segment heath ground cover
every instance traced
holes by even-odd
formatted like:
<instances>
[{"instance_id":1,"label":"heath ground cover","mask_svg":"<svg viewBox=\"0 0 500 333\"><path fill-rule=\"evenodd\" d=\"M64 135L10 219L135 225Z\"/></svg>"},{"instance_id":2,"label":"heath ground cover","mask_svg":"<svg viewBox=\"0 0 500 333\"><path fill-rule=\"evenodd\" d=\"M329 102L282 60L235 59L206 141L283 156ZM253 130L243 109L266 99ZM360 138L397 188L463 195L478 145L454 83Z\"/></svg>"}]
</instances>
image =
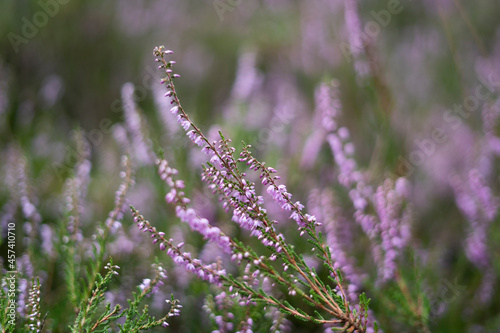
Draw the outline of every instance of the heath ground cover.
<instances>
[{"instance_id":1,"label":"heath ground cover","mask_svg":"<svg viewBox=\"0 0 500 333\"><path fill-rule=\"evenodd\" d=\"M0 13L0 331L7 332L496 332L500 331L500 238L499 211L500 99L500 4L496 2L368 0L254 1L229 0L198 1L120 1L42 0L21 2L3 1Z\"/></svg>"}]
</instances>

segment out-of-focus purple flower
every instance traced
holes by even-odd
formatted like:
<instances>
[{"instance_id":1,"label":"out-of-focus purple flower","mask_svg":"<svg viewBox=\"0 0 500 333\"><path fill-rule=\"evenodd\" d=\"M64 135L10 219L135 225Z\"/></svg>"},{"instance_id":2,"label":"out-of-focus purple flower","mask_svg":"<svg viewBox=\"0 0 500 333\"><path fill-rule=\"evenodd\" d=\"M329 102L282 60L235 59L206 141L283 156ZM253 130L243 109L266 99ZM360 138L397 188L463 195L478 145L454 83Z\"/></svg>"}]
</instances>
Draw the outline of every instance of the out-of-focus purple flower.
<instances>
[{"instance_id":1,"label":"out-of-focus purple flower","mask_svg":"<svg viewBox=\"0 0 500 333\"><path fill-rule=\"evenodd\" d=\"M127 135L127 131L125 127L123 125L119 124L115 124L112 128L112 134L113 138L119 146L120 147L122 152L126 153L130 153L130 149L132 145L129 140Z\"/></svg>"},{"instance_id":2,"label":"out-of-focus purple flower","mask_svg":"<svg viewBox=\"0 0 500 333\"><path fill-rule=\"evenodd\" d=\"M34 278L34 269L29 257L27 254L25 254L18 258L16 263L18 272L21 277L18 281L18 288L19 294L17 302L17 310L19 314L23 316L27 314L27 310L29 299L29 281Z\"/></svg>"},{"instance_id":3,"label":"out-of-focus purple flower","mask_svg":"<svg viewBox=\"0 0 500 333\"><path fill-rule=\"evenodd\" d=\"M240 122L245 119L242 116L240 112L241 107L241 103L249 103L251 95L254 91L261 83L262 80L256 66L257 55L255 51L249 49L247 50L243 50L240 55L238 61L238 66L234 82L231 93L231 96L227 106L224 111L225 119L232 124Z\"/></svg>"},{"instance_id":4,"label":"out-of-focus purple flower","mask_svg":"<svg viewBox=\"0 0 500 333\"><path fill-rule=\"evenodd\" d=\"M55 255L53 244L54 238L54 232L50 226L46 224L41 224L40 229L40 234L42 241L41 247L42 247L43 252L47 255L51 257Z\"/></svg>"},{"instance_id":5,"label":"out-of-focus purple flower","mask_svg":"<svg viewBox=\"0 0 500 333\"><path fill-rule=\"evenodd\" d=\"M32 195L29 188L28 184L27 167L27 162L25 157L20 156L18 162L19 163L18 170L17 180L19 188L20 202L23 214L26 220L30 221L36 225L41 222L41 217L36 208L35 204L32 199Z\"/></svg>"},{"instance_id":6,"label":"out-of-focus purple flower","mask_svg":"<svg viewBox=\"0 0 500 333\"><path fill-rule=\"evenodd\" d=\"M126 127L129 133L132 146L133 155L139 164L152 164L154 160L154 155L151 148L151 144L144 133L143 120L137 110L137 106L134 97L135 86L131 83L125 83L122 88L122 96Z\"/></svg>"},{"instance_id":7,"label":"out-of-focus purple flower","mask_svg":"<svg viewBox=\"0 0 500 333\"><path fill-rule=\"evenodd\" d=\"M498 156L500 155L500 137L496 133L495 129L500 121L500 99L498 99L493 103L488 103L483 106L482 112L483 124L483 128L485 135L485 143L482 154L480 163L484 172L491 172L491 168L489 165L491 164L492 154ZM485 166L485 162L487 165Z\"/></svg>"},{"instance_id":8,"label":"out-of-focus purple flower","mask_svg":"<svg viewBox=\"0 0 500 333\"><path fill-rule=\"evenodd\" d=\"M469 233L465 243L465 250L470 261L482 269L490 267L490 252L487 246L487 242L488 228L498 212L499 204L499 199L493 195L491 190L477 169L474 169L469 172L468 176L465 180L456 174L450 177L450 182L455 194L455 199L458 207L469 222Z\"/></svg>"},{"instance_id":9,"label":"out-of-focus purple flower","mask_svg":"<svg viewBox=\"0 0 500 333\"><path fill-rule=\"evenodd\" d=\"M384 252L383 266L379 267L379 270L382 281L386 281L394 277L396 269L396 258L403 247L407 245L410 237L410 228L409 224L411 217L410 212L405 206L407 198L408 188L407 179L400 178L395 181L386 179L383 185L379 186L374 197L374 206L378 216L381 241L381 245Z\"/></svg>"},{"instance_id":10,"label":"out-of-focus purple flower","mask_svg":"<svg viewBox=\"0 0 500 333\"><path fill-rule=\"evenodd\" d=\"M395 181L388 179L374 192L365 179L365 175L359 170L354 156L355 148L350 139L348 128L337 125L337 119L340 113L341 105L338 96L338 85L335 81L332 85L322 84L319 89L316 96L317 111L322 115L323 131L327 134L326 139L330 146L333 156L338 167L338 182L347 189L355 210L353 216L371 241L374 258L378 265L380 282L384 282L393 277L396 267L395 261L402 248L407 244L410 236L410 212L406 204L409 193L409 184L404 178L400 178ZM375 209L376 214L367 213L370 203Z\"/></svg>"},{"instance_id":11,"label":"out-of-focus purple flower","mask_svg":"<svg viewBox=\"0 0 500 333\"><path fill-rule=\"evenodd\" d=\"M64 83L62 78L58 75L52 74L45 78L40 89L39 94L43 101L45 108L49 109L54 106L62 96L64 91Z\"/></svg>"},{"instance_id":12,"label":"out-of-focus purple flower","mask_svg":"<svg viewBox=\"0 0 500 333\"><path fill-rule=\"evenodd\" d=\"M108 217L105 222L108 230L114 233L117 229L121 227L121 222L120 222L123 217L127 202L126 199L126 195L130 187L134 185L134 180L132 171L128 157L124 155L121 162L122 166L127 171L121 172L119 177L123 179L118 189L115 193L115 203L113 210L109 212Z\"/></svg>"},{"instance_id":13,"label":"out-of-focus purple flower","mask_svg":"<svg viewBox=\"0 0 500 333\"><path fill-rule=\"evenodd\" d=\"M149 288L151 281L152 280L147 278L145 279L144 279L142 283L139 285L139 289L140 287L141 291L143 291L148 288Z\"/></svg>"},{"instance_id":14,"label":"out-of-focus purple flower","mask_svg":"<svg viewBox=\"0 0 500 333\"><path fill-rule=\"evenodd\" d=\"M361 57L364 51L364 46L365 40L363 40L362 27L361 19L360 19L357 6L357 0L344 0L345 12L345 28L348 35L350 51L350 54L346 54L349 58L349 62L354 61L354 66L358 77L366 77L369 73L369 68L367 63Z\"/></svg>"},{"instance_id":15,"label":"out-of-focus purple flower","mask_svg":"<svg viewBox=\"0 0 500 333\"><path fill-rule=\"evenodd\" d=\"M268 307L268 312L266 312L266 317L268 317L272 319L272 325L270 331L273 332L278 332L287 333L291 331L291 321L287 320L285 315L276 308L272 307Z\"/></svg>"},{"instance_id":16,"label":"out-of-focus purple flower","mask_svg":"<svg viewBox=\"0 0 500 333\"><path fill-rule=\"evenodd\" d=\"M326 241L329 247L334 263L334 268L342 271L344 278L348 281L347 290L347 296L350 302L354 304L358 301L359 290L361 290L362 282L364 278L355 268L352 260L347 253L348 246L352 240L350 233L351 228L335 204L333 194L330 190L325 190L321 191L316 189L309 194L308 206L310 210L317 218L323 222L323 226L326 236Z\"/></svg>"},{"instance_id":17,"label":"out-of-focus purple flower","mask_svg":"<svg viewBox=\"0 0 500 333\"><path fill-rule=\"evenodd\" d=\"M171 117L171 115L165 112L159 112L159 115L163 124L164 128L166 131L166 135L170 138L172 138L174 134L178 131L178 127L176 123L174 118ZM155 85L153 90L153 94L154 100L159 110L167 110L170 106L171 99L166 99L164 95L164 90L162 86Z\"/></svg>"}]
</instances>

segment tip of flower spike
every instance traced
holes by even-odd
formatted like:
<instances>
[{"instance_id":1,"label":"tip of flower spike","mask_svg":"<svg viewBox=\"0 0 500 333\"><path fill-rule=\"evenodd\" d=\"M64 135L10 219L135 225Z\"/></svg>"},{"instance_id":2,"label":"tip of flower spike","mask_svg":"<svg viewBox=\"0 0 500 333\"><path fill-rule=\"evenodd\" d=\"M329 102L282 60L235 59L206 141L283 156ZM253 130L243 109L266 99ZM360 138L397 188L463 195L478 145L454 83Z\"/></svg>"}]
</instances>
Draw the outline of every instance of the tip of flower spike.
<instances>
[{"instance_id":1,"label":"tip of flower spike","mask_svg":"<svg viewBox=\"0 0 500 333\"><path fill-rule=\"evenodd\" d=\"M162 51L163 51L164 47L162 44L161 46L159 46L155 47L153 51L153 55L158 56L160 56Z\"/></svg>"}]
</instances>

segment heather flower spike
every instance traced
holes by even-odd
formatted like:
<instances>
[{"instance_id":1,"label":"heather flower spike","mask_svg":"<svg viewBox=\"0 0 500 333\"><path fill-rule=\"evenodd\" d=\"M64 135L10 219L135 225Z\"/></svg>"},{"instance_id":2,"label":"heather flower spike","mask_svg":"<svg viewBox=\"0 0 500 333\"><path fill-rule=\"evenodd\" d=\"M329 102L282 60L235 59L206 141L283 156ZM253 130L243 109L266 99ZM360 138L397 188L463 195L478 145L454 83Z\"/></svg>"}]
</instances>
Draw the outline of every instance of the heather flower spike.
<instances>
[{"instance_id":1,"label":"heather flower spike","mask_svg":"<svg viewBox=\"0 0 500 333\"><path fill-rule=\"evenodd\" d=\"M176 179L178 172L164 159L159 159L157 163L159 176L170 189L165 197L166 202L175 206L176 215L207 240L213 242L238 265L246 263L242 277L227 274L221 263L204 264L190 253L181 250L181 245L177 245L149 223L135 208L131 208L139 229L150 234L154 244L159 244L160 249L167 252L175 263L228 293L237 293L240 304L253 304L258 301L278 309L285 314L294 316L302 320L325 324L353 332L367 332L367 301L362 294L357 309L351 307L342 278L321 233L316 229L323 224L314 216L307 213L303 204L293 198L286 185L281 183L276 170L257 160L250 151L250 146L244 144L238 158L234 157L236 149L230 145L231 141L220 133L220 140L211 142L191 120L183 108L175 88L174 81L180 75L172 73L175 62L166 58L174 52L159 46L154 49L155 60L165 72L165 77L161 79L167 90L165 96L171 99L170 112L187 136L207 157L207 162L203 167L202 178L214 194L218 196L223 208L232 215L231 220L261 242L271 252L261 254L214 226L206 218L201 218L190 205L190 200L184 192L184 181ZM322 281L314 268L307 265L301 253L297 253L276 228L277 221L270 219L264 206L265 200L273 200L296 223L299 235L307 238L312 245L311 251L324 261L330 280ZM280 297L271 290L262 288L269 283L276 283L284 288L289 297L301 299L313 307L314 313L309 313L291 304L286 298ZM255 184L247 176L242 167L258 173L267 193L266 197L257 193ZM243 320L241 328L247 331L252 330L253 322L251 317ZM226 328L231 325L215 314L214 319L220 328ZM149 281L145 280L141 286L147 288ZM219 297L226 300L224 291Z\"/></svg>"}]
</instances>

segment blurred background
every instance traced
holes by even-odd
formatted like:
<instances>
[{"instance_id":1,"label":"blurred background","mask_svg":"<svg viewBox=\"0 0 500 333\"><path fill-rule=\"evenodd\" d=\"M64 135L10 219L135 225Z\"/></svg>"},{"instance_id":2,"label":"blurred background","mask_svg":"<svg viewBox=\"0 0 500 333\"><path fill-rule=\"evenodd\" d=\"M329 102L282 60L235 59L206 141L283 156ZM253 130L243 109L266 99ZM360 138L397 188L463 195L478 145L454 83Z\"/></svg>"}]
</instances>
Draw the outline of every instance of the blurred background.
<instances>
[{"instance_id":1,"label":"blurred background","mask_svg":"<svg viewBox=\"0 0 500 333\"><path fill-rule=\"evenodd\" d=\"M188 184L188 192L204 215L229 228L229 218L218 209L217 202L200 182L202 156L184 137L171 116L152 51L159 44L174 51L176 87L185 109L205 133L215 139L219 128L238 146L242 139L253 146L257 156L277 169L297 198L306 203L311 189L329 187L337 191L340 205L348 201L346 192L335 182L337 171L328 145L314 142L314 133L321 132L321 118L315 114L315 92L322 82L336 82L341 112L338 122L349 130L359 166L376 186L389 176L408 176L412 184L411 199L413 207L411 253L406 255L421 263L419 274L427 276L425 284L430 301L450 296L447 284L463 286L452 301L438 301L429 326L436 332L499 332L500 326L499 274L500 232L496 214L488 220L486 247L491 258L482 266L470 258L464 242L474 225L461 209L455 184L447 177L453 173L462 182L476 165L495 194L499 189L496 147L485 153L480 147L486 139L496 137L496 117L488 118L483 109L496 107L500 83L500 1L469 2L460 0L419 1L373 0L355 1L327 0L294 1L290 0L243 1L133 0L111 1L50 0L22 1L0 0L0 155L1 173L0 206L3 224L10 218L28 225L19 229L19 256L31 245L44 250L27 259L45 282L46 309L50 309L48 327L54 332L64 332L63 318L71 312L57 305L65 296L56 250L58 222L64 220L65 182L82 155L78 137L84 135L91 168L86 199L82 202L82 239L88 239L113 207L115 192L120 183L120 155L132 153L136 182L127 199L151 221L180 241L191 241L193 252L215 258L201 238L192 235L173 218L173 210L164 203L165 186L155 174L149 154L128 144L135 142L123 110L127 100L133 99L141 116L140 126L153 152L161 148ZM207 286L188 278L136 230L127 211L122 228L114 237L108 250L122 270L117 290L108 297L121 303L132 289L150 274L154 255L166 263L169 278L162 295L173 293L185 307L185 313L172 324L175 332L198 332L209 321L208 315L197 321ZM385 332L419 331L406 320L393 320L394 312L377 293L389 295L390 291L367 283L364 288L373 300L374 310ZM360 241L360 247L354 251L361 269L374 271L373 263L363 259L366 242ZM40 216L27 215L11 198L27 197ZM318 330L293 321L293 332ZM34 245L23 239L36 227L41 232L33 239ZM476 301L479 291L487 296Z\"/></svg>"}]
</instances>

